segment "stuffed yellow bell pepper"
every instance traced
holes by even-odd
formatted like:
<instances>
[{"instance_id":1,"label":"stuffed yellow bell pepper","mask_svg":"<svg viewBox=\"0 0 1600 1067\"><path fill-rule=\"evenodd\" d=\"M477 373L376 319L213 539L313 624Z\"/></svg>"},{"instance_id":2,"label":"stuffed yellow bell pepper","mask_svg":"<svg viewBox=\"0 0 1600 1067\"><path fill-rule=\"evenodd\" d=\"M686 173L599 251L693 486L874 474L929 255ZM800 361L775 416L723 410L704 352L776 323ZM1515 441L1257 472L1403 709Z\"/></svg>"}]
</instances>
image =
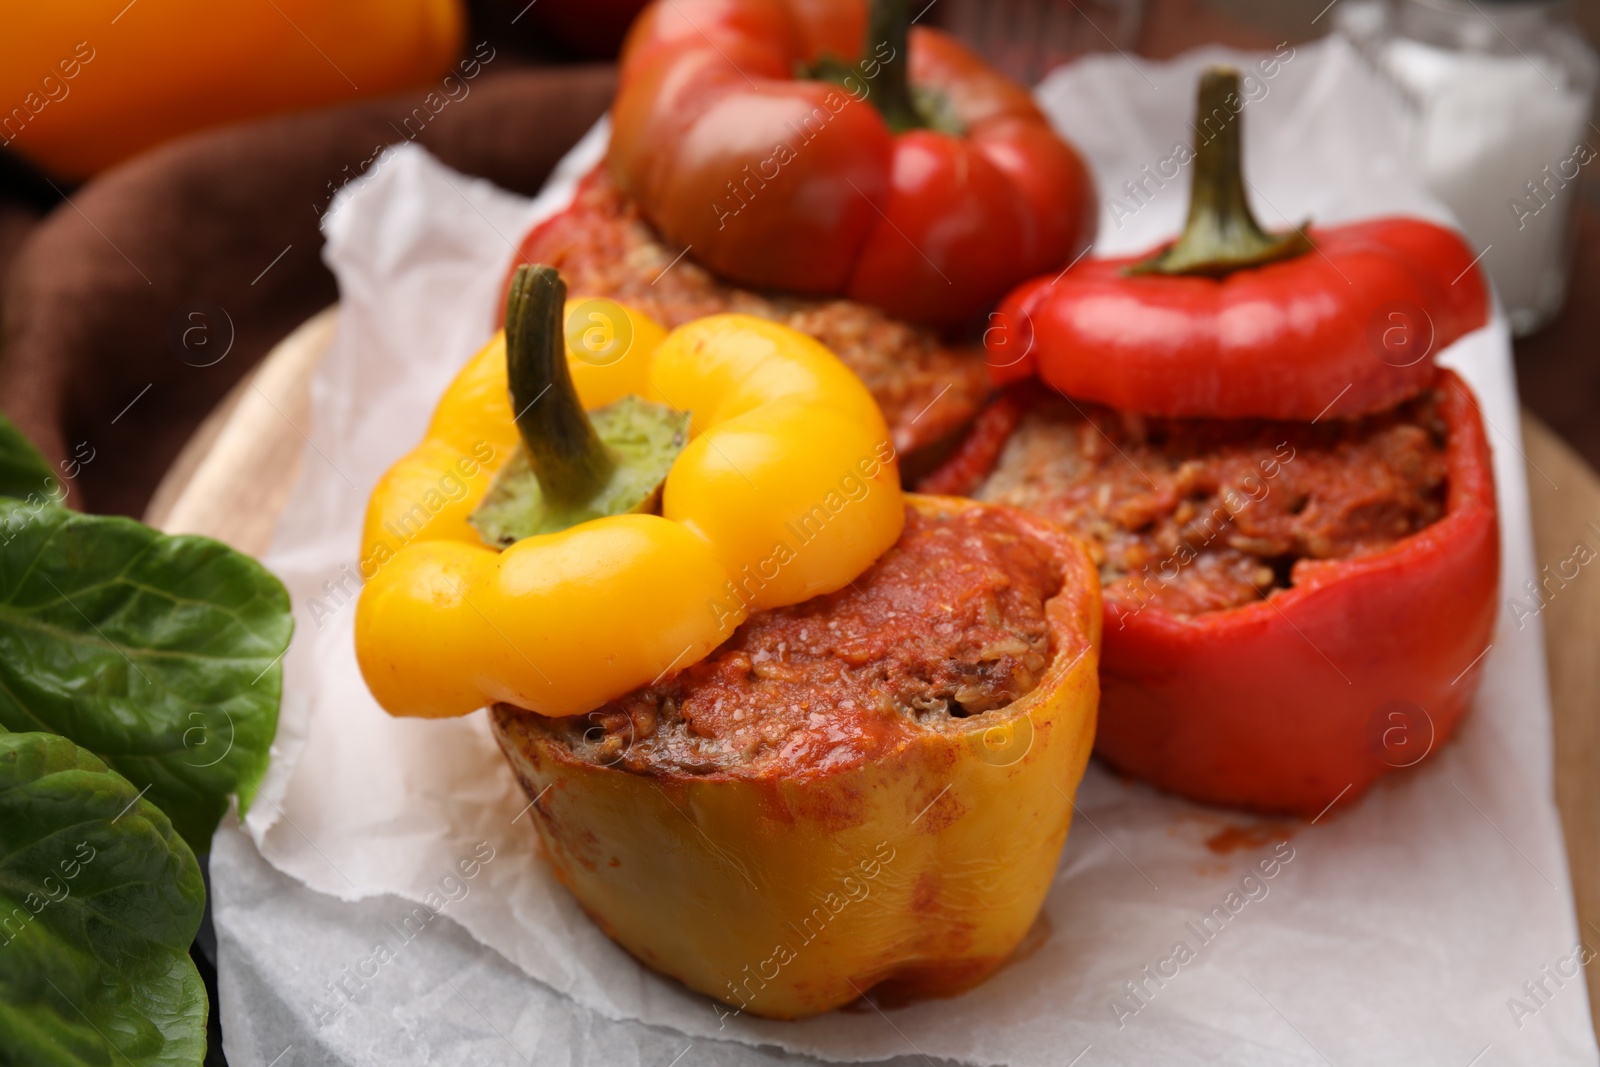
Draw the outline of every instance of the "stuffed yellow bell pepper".
<instances>
[{"instance_id":1,"label":"stuffed yellow bell pepper","mask_svg":"<svg viewBox=\"0 0 1600 1067\"><path fill-rule=\"evenodd\" d=\"M605 932L646 964L717 1000L718 1014L792 1018L829 1010L880 986L898 995L950 995L981 981L1011 955L1032 925L1053 878L1094 734L1101 613L1097 570L1082 545L1042 519L974 501L902 496L886 427L863 387L824 349L779 325L731 314L695 321L665 336L650 320L602 300L566 304L555 272L536 268L514 278L504 334L466 367L442 399L426 439L381 482L369 507L357 641L361 666L378 700L395 714L452 715L491 701L493 730L531 801L532 821L557 875Z\"/></svg>"},{"instance_id":2,"label":"stuffed yellow bell pepper","mask_svg":"<svg viewBox=\"0 0 1600 1067\"><path fill-rule=\"evenodd\" d=\"M898 543L838 593L753 616L707 660L586 715L557 720L498 705L491 722L531 801L545 852L563 882L606 933L648 965L721 1002L718 1012L794 1019L849 1003L875 986L892 997L950 995L980 982L1008 958L1032 926L1055 872L1094 735L1100 619L1098 576L1084 548L1056 527L1008 509L948 498L909 497L908 523Z\"/></svg>"}]
</instances>

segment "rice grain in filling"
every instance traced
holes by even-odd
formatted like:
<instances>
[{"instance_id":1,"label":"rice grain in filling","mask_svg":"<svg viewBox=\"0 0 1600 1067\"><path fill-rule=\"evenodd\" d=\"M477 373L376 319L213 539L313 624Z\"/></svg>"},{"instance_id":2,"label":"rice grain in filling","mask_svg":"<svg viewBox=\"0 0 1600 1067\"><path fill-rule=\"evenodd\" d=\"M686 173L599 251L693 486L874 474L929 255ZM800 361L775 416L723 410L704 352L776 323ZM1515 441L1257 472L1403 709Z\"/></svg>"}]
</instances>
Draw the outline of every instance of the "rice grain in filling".
<instances>
[{"instance_id":1,"label":"rice grain in filling","mask_svg":"<svg viewBox=\"0 0 1600 1067\"><path fill-rule=\"evenodd\" d=\"M713 654L669 680L637 690L587 715L532 723L560 738L577 758L638 772L761 778L840 770L881 754L918 729L963 729L962 719L1005 707L1034 689L1053 656L1045 607L1062 583L1049 550L998 509L975 509L931 517L908 507L905 531L897 544L852 583L838 592L752 616Z\"/></svg>"},{"instance_id":2,"label":"rice grain in filling","mask_svg":"<svg viewBox=\"0 0 1600 1067\"><path fill-rule=\"evenodd\" d=\"M1432 391L1389 411L1359 419L1316 423L1143 417L1034 390L1018 396L1027 409L987 478L973 495L980 500L1008 504L1059 523L1090 544L1108 599L1133 607L1154 606L1179 616L1239 607L1294 584L1298 561L1349 558L1380 550L1442 518L1446 501L1446 429Z\"/></svg>"}]
</instances>

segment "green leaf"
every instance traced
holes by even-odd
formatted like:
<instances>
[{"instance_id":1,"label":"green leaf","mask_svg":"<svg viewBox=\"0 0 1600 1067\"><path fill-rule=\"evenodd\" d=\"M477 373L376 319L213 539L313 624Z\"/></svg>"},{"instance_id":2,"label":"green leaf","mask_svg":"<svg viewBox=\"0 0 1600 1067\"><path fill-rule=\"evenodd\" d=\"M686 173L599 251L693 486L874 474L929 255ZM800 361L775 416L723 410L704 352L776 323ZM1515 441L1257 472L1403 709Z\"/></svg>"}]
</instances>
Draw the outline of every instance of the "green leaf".
<instances>
[{"instance_id":1,"label":"green leaf","mask_svg":"<svg viewBox=\"0 0 1600 1067\"><path fill-rule=\"evenodd\" d=\"M53 506L38 509L17 501L0 501L0 727L57 732L92 750L160 806L193 849L204 853L232 792L245 810L265 772L281 694L281 661L292 627L287 593L279 581L252 559L208 538L164 535L129 519L79 514Z\"/></svg>"},{"instance_id":2,"label":"green leaf","mask_svg":"<svg viewBox=\"0 0 1600 1067\"><path fill-rule=\"evenodd\" d=\"M31 497L37 502L50 498L60 500L60 484L51 466L28 439L5 416L0 416L0 496L26 499Z\"/></svg>"},{"instance_id":3,"label":"green leaf","mask_svg":"<svg viewBox=\"0 0 1600 1067\"><path fill-rule=\"evenodd\" d=\"M196 859L164 813L95 756L62 737L36 732L0 734L0 1064L34 1067L197 1067L206 1052L207 997L187 950L202 918L205 891Z\"/></svg>"}]
</instances>

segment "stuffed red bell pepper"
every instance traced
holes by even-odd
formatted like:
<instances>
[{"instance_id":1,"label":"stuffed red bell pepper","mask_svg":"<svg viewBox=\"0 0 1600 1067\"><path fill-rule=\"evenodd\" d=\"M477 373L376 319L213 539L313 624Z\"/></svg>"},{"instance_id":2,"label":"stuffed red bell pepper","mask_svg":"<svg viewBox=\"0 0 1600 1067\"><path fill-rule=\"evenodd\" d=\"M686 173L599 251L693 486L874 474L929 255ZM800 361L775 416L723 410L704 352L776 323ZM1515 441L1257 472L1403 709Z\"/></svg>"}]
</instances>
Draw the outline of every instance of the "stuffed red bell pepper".
<instances>
[{"instance_id":1,"label":"stuffed red bell pepper","mask_svg":"<svg viewBox=\"0 0 1600 1067\"><path fill-rule=\"evenodd\" d=\"M556 266L579 297L608 297L645 312L669 327L728 310L772 319L817 339L862 378L883 412L907 478L926 474L954 445L993 392L982 348L945 335L939 327L991 303L1014 283L1042 269L1057 269L1091 241L1096 211L1092 183L1078 155L1050 131L1022 88L1004 80L937 30L907 30L905 0L662 0L645 12L630 38L616 104L609 156L583 179L570 206L536 226L522 241L517 261ZM590 314L573 329L605 340L612 334Z\"/></svg>"},{"instance_id":2,"label":"stuffed red bell pepper","mask_svg":"<svg viewBox=\"0 0 1600 1067\"><path fill-rule=\"evenodd\" d=\"M1154 785L1203 801L1309 815L1356 797L1382 773L1418 762L1450 735L1471 701L1490 639L1498 580L1498 532L1490 455L1477 405L1461 379L1433 364L1435 351L1487 321L1487 292L1470 252L1452 232L1421 220L1393 219L1270 235L1249 213L1240 172L1235 73L1213 69L1202 79L1194 178L1189 220L1181 239L1143 258L1084 262L1058 279L1030 282L1006 299L988 339L992 360L1016 378L1031 369L1042 382L1017 383L983 415L958 454L921 487L1010 503L1054 519L1092 541L1105 586L1106 620L1097 752L1111 764Z\"/></svg>"}]
</instances>

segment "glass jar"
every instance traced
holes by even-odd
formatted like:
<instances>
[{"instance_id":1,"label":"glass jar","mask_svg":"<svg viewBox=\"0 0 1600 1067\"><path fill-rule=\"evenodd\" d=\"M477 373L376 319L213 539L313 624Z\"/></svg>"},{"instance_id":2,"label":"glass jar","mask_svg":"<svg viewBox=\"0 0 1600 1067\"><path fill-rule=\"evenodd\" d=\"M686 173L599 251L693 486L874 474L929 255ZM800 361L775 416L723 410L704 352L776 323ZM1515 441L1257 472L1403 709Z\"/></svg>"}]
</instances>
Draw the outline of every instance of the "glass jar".
<instances>
[{"instance_id":1,"label":"glass jar","mask_svg":"<svg viewBox=\"0 0 1600 1067\"><path fill-rule=\"evenodd\" d=\"M1600 62L1568 18L1563 0L1372 0L1341 5L1339 26L1398 88L1411 107L1415 122L1414 143L1425 184L1454 212L1498 291L1516 335L1531 334L1562 308L1572 250L1571 215L1583 170L1600 154L1600 137L1588 122Z\"/></svg>"}]
</instances>

